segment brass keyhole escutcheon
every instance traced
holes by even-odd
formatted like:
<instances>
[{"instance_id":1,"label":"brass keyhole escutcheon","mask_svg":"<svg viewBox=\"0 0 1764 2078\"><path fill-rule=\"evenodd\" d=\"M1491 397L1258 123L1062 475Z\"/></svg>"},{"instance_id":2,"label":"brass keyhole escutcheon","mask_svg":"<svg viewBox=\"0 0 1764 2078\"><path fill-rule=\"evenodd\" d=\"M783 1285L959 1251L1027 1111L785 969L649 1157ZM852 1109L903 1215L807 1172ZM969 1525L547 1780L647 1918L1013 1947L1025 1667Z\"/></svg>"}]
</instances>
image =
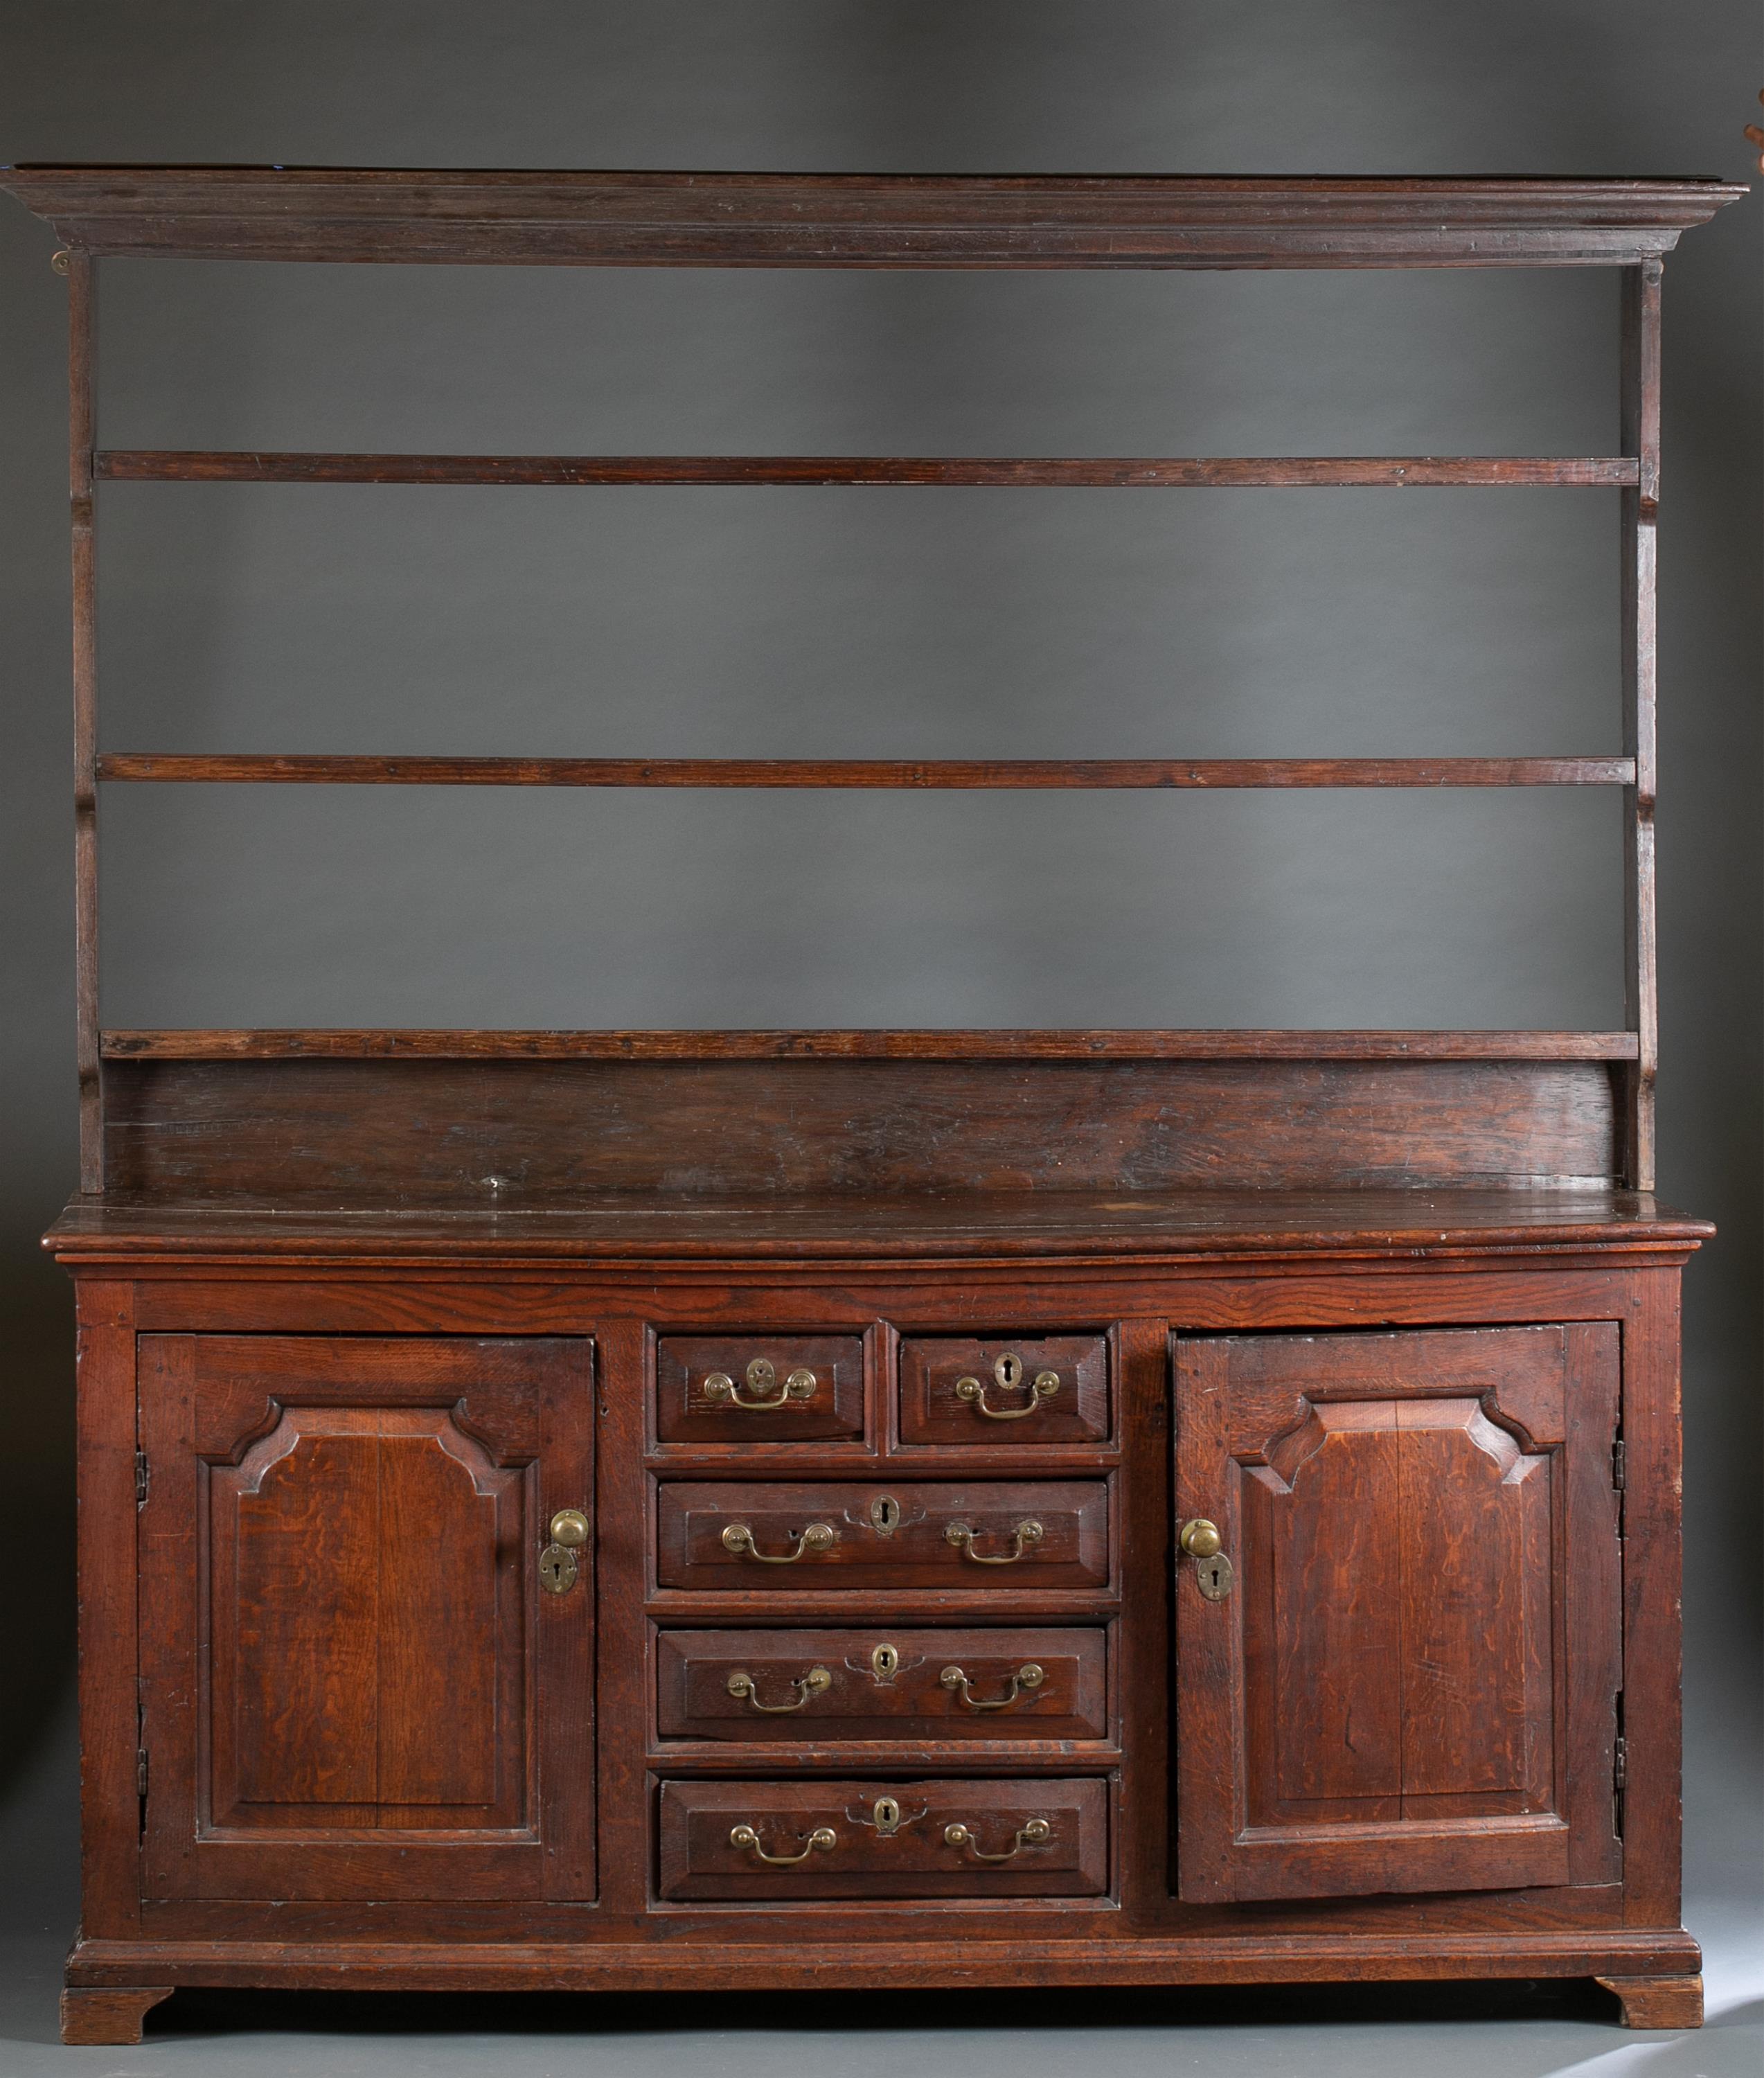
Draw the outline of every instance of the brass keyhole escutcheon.
<instances>
[{"instance_id":1,"label":"brass keyhole escutcheon","mask_svg":"<svg viewBox=\"0 0 1764 2078\"><path fill-rule=\"evenodd\" d=\"M899 1527L903 1517L902 1506L894 1496L886 1494L877 1496L869 1505L869 1516L872 1526L878 1535L889 1538Z\"/></svg>"},{"instance_id":2,"label":"brass keyhole escutcheon","mask_svg":"<svg viewBox=\"0 0 1764 2078\"><path fill-rule=\"evenodd\" d=\"M874 1647L870 1655L870 1665L875 1678L878 1682L886 1683L893 1680L899 1669L900 1658L898 1648L890 1643L882 1643Z\"/></svg>"},{"instance_id":3,"label":"brass keyhole escutcheon","mask_svg":"<svg viewBox=\"0 0 1764 2078\"><path fill-rule=\"evenodd\" d=\"M891 1835L898 1830L901 1821L901 1807L896 1800L888 1796L880 1796L876 1801L872 1809L872 1819L878 1834L886 1836Z\"/></svg>"}]
</instances>

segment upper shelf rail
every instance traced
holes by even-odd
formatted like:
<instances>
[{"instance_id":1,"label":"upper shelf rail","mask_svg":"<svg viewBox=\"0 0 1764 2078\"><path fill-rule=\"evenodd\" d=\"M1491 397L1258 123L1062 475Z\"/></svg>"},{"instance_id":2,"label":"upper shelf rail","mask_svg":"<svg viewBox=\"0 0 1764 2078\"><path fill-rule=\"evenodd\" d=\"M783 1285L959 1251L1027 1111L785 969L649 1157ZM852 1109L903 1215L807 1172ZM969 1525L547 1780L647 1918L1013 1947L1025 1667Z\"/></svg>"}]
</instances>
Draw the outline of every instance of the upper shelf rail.
<instances>
[{"instance_id":1,"label":"upper shelf rail","mask_svg":"<svg viewBox=\"0 0 1764 2078\"><path fill-rule=\"evenodd\" d=\"M1060 457L757 456L505 456L465 454L115 449L94 453L92 474L99 481L541 486L678 485L909 486L986 487L1637 487L1639 461L1628 457Z\"/></svg>"},{"instance_id":2,"label":"upper shelf rail","mask_svg":"<svg viewBox=\"0 0 1764 2078\"><path fill-rule=\"evenodd\" d=\"M2 182L73 247L94 254L352 261L924 269L1631 265L1670 251L1680 235L1749 190L1715 180L1241 177L1161 175L982 175L369 169L39 165L1 169Z\"/></svg>"},{"instance_id":3,"label":"upper shelf rail","mask_svg":"<svg viewBox=\"0 0 1764 2078\"><path fill-rule=\"evenodd\" d=\"M108 1060L270 1060L298 1058L736 1060L786 1058L982 1060L1048 1060L1628 1062L1637 1058L1637 1035L1626 1032L1296 1029L1007 1029L736 1030L302 1029L111 1029L102 1033L102 1055Z\"/></svg>"},{"instance_id":4,"label":"upper shelf rail","mask_svg":"<svg viewBox=\"0 0 1764 2078\"><path fill-rule=\"evenodd\" d=\"M111 782L491 786L494 787L992 789L1094 789L1427 788L1635 786L1636 761L1625 757L1420 757L1375 759L921 759L624 758L197 753L108 753L98 759L97 778Z\"/></svg>"}]
</instances>

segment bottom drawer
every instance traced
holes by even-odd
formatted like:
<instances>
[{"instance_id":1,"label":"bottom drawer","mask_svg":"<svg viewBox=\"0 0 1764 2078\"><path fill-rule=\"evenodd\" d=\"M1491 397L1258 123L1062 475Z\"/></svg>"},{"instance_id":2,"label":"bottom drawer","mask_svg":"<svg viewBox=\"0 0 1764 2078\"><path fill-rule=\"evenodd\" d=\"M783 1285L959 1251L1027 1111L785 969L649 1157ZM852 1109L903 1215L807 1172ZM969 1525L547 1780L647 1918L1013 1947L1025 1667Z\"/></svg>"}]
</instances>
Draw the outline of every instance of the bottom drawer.
<instances>
[{"instance_id":1,"label":"bottom drawer","mask_svg":"<svg viewBox=\"0 0 1764 2078\"><path fill-rule=\"evenodd\" d=\"M661 1790L661 1895L666 1899L919 1898L1001 1895L1058 1896L1100 1895L1107 1884L1107 1784L1095 1780L777 1783L665 1782Z\"/></svg>"}]
</instances>

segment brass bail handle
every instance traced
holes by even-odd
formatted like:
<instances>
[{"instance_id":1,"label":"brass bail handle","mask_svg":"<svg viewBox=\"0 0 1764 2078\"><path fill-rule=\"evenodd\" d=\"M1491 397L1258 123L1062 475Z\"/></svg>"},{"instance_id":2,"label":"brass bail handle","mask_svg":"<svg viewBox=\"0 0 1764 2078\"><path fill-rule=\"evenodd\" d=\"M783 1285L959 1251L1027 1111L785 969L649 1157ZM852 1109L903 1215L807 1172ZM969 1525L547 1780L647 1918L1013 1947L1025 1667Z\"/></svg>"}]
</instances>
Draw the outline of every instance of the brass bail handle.
<instances>
[{"instance_id":1,"label":"brass bail handle","mask_svg":"<svg viewBox=\"0 0 1764 2078\"><path fill-rule=\"evenodd\" d=\"M541 1586L548 1593L557 1596L566 1594L577 1584L581 1568L576 1553L588 1542L592 1529L588 1517L580 1509L564 1508L553 1514L548 1526L549 1540L540 1555L539 1571Z\"/></svg>"},{"instance_id":2,"label":"brass bail handle","mask_svg":"<svg viewBox=\"0 0 1764 2078\"><path fill-rule=\"evenodd\" d=\"M946 1845L961 1851L964 1846L974 1858L987 1862L1002 1862L1013 1858L1025 1847L1034 1849L1045 1846L1052 1837L1052 1826L1044 1818L1032 1818L1018 1830L1010 1846L1000 1852L990 1852L980 1848L974 1832L966 1824L958 1821L945 1826L943 1838Z\"/></svg>"},{"instance_id":3,"label":"brass bail handle","mask_svg":"<svg viewBox=\"0 0 1764 2078\"><path fill-rule=\"evenodd\" d=\"M759 1861L774 1866L789 1866L805 1861L812 1852L830 1851L836 1845L837 1835L831 1827L818 1826L811 1832L801 1852L792 1855L774 1855L765 1851L755 1827L744 1822L734 1826L728 1836L731 1846L752 1852Z\"/></svg>"},{"instance_id":4,"label":"brass bail handle","mask_svg":"<svg viewBox=\"0 0 1764 2078\"><path fill-rule=\"evenodd\" d=\"M1018 1421L1032 1415L1061 1390L1061 1381L1057 1372L1044 1369L1033 1378L1028 1401L1018 1407L994 1407L987 1404L985 1387L978 1378L970 1375L958 1379L954 1387L955 1396L973 1405L980 1415L994 1421ZM1021 1381L1024 1368L1021 1358L1011 1352L999 1356L993 1367L994 1380L1002 1390L1014 1390Z\"/></svg>"},{"instance_id":5,"label":"brass bail handle","mask_svg":"<svg viewBox=\"0 0 1764 2078\"><path fill-rule=\"evenodd\" d=\"M824 1551L836 1543L837 1533L831 1525L823 1522L811 1523L797 1537L794 1548L784 1554L766 1554L757 1548L750 1525L733 1523L724 1529L720 1538L724 1548L733 1554L771 1564L794 1563L809 1553Z\"/></svg>"},{"instance_id":6,"label":"brass bail handle","mask_svg":"<svg viewBox=\"0 0 1764 2078\"><path fill-rule=\"evenodd\" d=\"M771 1411L813 1400L819 1383L814 1371L799 1367L790 1371L781 1388L770 1396L744 1397L728 1373L712 1373L705 1379L703 1388L706 1399L746 1411ZM745 1371L745 1383L751 1393L767 1396L776 1382L775 1366L765 1357L757 1357L749 1362Z\"/></svg>"},{"instance_id":7,"label":"brass bail handle","mask_svg":"<svg viewBox=\"0 0 1764 2078\"><path fill-rule=\"evenodd\" d=\"M769 1704L759 1700L756 1680L744 1670L731 1672L725 1684L728 1693L736 1699L747 1700L754 1709L769 1713L785 1713L799 1709L813 1696L824 1692L833 1686L834 1676L826 1667L815 1667L789 1684L796 1692L790 1701Z\"/></svg>"},{"instance_id":8,"label":"brass bail handle","mask_svg":"<svg viewBox=\"0 0 1764 2078\"><path fill-rule=\"evenodd\" d=\"M965 1558L974 1563L990 1565L1005 1565L1017 1563L1043 1540L1045 1532L1040 1522L1029 1518L1016 1525L1011 1551L1002 1554L988 1555L974 1549L976 1533L968 1524L952 1522L945 1530L945 1541L959 1549Z\"/></svg>"},{"instance_id":9,"label":"brass bail handle","mask_svg":"<svg viewBox=\"0 0 1764 2078\"><path fill-rule=\"evenodd\" d=\"M1037 1663L1024 1663L1009 1678L1009 1685L1003 1696L989 1700L978 1700L972 1694L969 1676L959 1665L952 1664L943 1667L939 1678L940 1685L953 1692L964 1705L979 1711L1007 1709L1024 1692L1038 1690L1045 1679L1044 1669Z\"/></svg>"}]
</instances>

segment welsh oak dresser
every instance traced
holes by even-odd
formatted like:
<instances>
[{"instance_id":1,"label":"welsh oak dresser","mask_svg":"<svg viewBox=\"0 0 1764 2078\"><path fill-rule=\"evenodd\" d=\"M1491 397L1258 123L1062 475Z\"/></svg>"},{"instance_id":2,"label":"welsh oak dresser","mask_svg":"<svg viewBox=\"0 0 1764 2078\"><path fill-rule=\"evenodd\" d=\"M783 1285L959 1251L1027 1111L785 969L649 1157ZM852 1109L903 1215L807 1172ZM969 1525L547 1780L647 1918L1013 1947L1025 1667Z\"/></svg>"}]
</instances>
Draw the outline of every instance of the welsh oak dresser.
<instances>
[{"instance_id":1,"label":"welsh oak dresser","mask_svg":"<svg viewBox=\"0 0 1764 2078\"><path fill-rule=\"evenodd\" d=\"M1704 181L899 177L36 165L3 183L56 228L69 294L81 1190L48 1240L77 1282L84 1913L66 1972L65 2038L119 2043L178 1985L635 1989L1216 1984L1337 1979L1596 1976L1633 2026L1698 2023L1699 1952L1679 1922L1679 1273L1708 1228L1662 1209L1653 1191L1655 568L1662 257L1741 190ZM94 516L97 486L156 481L303 483L1606 486L1620 515L1624 733L1620 757L1022 762L190 755L98 749ZM1625 808L1628 1019L1621 1032L113 1030L98 1013L96 841L100 782L775 788L1616 787ZM1613 267L1621 280L1620 453L1591 457L964 458L119 451L95 444L94 275L106 255L311 261L911 269Z\"/></svg>"}]
</instances>

